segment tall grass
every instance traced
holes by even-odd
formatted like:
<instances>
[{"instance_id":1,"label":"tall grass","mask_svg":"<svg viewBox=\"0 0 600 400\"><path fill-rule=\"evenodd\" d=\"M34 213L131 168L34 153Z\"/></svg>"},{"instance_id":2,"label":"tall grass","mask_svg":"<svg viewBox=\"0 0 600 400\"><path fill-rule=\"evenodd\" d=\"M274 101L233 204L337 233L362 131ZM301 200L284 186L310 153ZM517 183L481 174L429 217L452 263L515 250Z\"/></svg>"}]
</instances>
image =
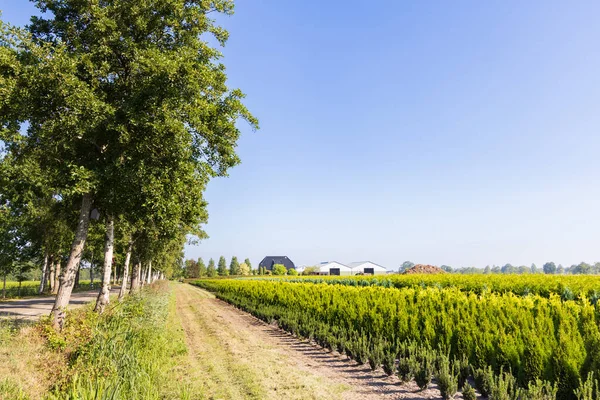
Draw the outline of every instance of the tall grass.
<instances>
[{"instance_id":1,"label":"tall grass","mask_svg":"<svg viewBox=\"0 0 600 400\"><path fill-rule=\"evenodd\" d=\"M53 383L45 393L30 397L20 389L27 389L27 383L12 376L10 381L0 379L0 399L8 398L25 399L32 398L80 400L103 399L143 399L186 398L190 395L180 388L173 376L174 369L187 350L181 334L170 314L174 306L174 298L169 291L167 282L159 282L136 295L128 296L123 303L111 303L111 308L102 315L95 314L90 307L70 312L65 328L59 333L55 332L47 320L34 327L45 340L45 351L55 354L60 353L64 362L62 366L52 366Z\"/></svg>"}]
</instances>

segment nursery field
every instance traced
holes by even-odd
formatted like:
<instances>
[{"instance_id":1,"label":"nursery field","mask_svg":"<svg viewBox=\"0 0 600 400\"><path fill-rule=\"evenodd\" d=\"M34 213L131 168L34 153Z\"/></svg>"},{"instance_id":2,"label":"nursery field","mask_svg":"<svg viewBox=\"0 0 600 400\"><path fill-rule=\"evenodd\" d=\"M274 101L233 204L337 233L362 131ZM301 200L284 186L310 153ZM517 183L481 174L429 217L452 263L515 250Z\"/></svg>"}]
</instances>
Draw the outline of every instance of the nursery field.
<instances>
[{"instance_id":1,"label":"nursery field","mask_svg":"<svg viewBox=\"0 0 600 400\"><path fill-rule=\"evenodd\" d=\"M302 338L312 339L323 347L343 353L361 364L368 364L374 369L382 367L387 374L397 375L404 381L416 381L419 386L426 388L432 378L436 380L444 396L448 398L457 391L471 392L470 385L476 386L480 393L494 399L587 399L597 398L593 377L597 377L600 369L600 318L596 302L600 279L588 276L494 276L414 275L375 278L359 277L346 278L320 277L277 279L250 279L198 280L195 285L213 292L218 297L268 322L277 322L280 327Z\"/></svg>"}]
</instances>

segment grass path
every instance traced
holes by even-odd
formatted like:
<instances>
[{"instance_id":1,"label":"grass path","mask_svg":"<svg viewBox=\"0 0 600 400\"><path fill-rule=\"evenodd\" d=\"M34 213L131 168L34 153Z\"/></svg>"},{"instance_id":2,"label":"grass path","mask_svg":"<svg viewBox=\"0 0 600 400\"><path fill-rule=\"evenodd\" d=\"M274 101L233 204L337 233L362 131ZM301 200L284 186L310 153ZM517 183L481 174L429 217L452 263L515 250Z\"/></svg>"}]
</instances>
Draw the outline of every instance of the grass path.
<instances>
[{"instance_id":1,"label":"grass path","mask_svg":"<svg viewBox=\"0 0 600 400\"><path fill-rule=\"evenodd\" d=\"M419 393L414 383L400 385L396 377L387 377L380 371L373 372L366 366L359 366L342 356L334 354L288 335L277 328L266 324L216 298L207 291L185 284L173 284L176 298L176 317L183 330L188 350L186 365L180 366L180 373L185 373L189 396L194 399L346 399L350 400L365 399L416 399L439 398L439 391L433 388Z\"/></svg>"}]
</instances>

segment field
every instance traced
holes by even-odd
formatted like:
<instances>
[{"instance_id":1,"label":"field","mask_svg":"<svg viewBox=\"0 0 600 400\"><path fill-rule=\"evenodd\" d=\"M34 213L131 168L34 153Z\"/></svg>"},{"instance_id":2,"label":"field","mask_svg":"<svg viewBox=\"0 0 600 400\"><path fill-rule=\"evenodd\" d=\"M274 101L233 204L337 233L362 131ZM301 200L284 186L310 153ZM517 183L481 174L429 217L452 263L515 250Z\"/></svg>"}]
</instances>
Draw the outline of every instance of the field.
<instances>
[{"instance_id":1,"label":"field","mask_svg":"<svg viewBox=\"0 0 600 400\"><path fill-rule=\"evenodd\" d=\"M599 313L597 302L600 278L593 276L458 276L454 275L414 276L344 278L327 277L208 280L198 280L194 284L213 292L220 298L268 322L277 322L280 327L300 337L313 340L324 347L344 353L360 363L369 363L373 369L381 367L389 374L397 374L406 381L414 379L426 386L433 375L452 392L466 380L474 383L481 393L497 398L554 398L567 399L582 398L589 373L597 377L600 370L600 346ZM498 397L499 393L506 393L506 397Z\"/></svg>"}]
</instances>

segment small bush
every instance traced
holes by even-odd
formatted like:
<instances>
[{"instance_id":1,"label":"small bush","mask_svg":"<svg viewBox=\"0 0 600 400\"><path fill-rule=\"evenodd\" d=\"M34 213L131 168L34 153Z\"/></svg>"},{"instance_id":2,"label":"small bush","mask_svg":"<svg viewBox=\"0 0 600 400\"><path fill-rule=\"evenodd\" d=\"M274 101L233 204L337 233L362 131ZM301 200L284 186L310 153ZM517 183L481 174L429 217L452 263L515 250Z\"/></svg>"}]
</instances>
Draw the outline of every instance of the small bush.
<instances>
[{"instance_id":1,"label":"small bush","mask_svg":"<svg viewBox=\"0 0 600 400\"><path fill-rule=\"evenodd\" d=\"M437 382L438 380L439 389L443 399L452 399L456 393L458 389L458 377L454 370L454 367L451 368L447 358L441 362L436 376Z\"/></svg>"},{"instance_id":2,"label":"small bush","mask_svg":"<svg viewBox=\"0 0 600 400\"><path fill-rule=\"evenodd\" d=\"M598 382L594 377L594 373L590 371L585 382L580 381L579 388L575 389L574 393L578 400L596 400L600 398L600 392Z\"/></svg>"},{"instance_id":3,"label":"small bush","mask_svg":"<svg viewBox=\"0 0 600 400\"><path fill-rule=\"evenodd\" d=\"M382 366L385 373L389 376L393 375L395 370L395 364L396 356L395 352L394 352L390 350L386 350L383 355Z\"/></svg>"},{"instance_id":4,"label":"small bush","mask_svg":"<svg viewBox=\"0 0 600 400\"><path fill-rule=\"evenodd\" d=\"M491 367L480 369L475 370L474 375L475 380L475 384L477 388L482 395L486 397L490 395L493 383L494 377Z\"/></svg>"},{"instance_id":5,"label":"small bush","mask_svg":"<svg viewBox=\"0 0 600 400\"><path fill-rule=\"evenodd\" d=\"M287 270L285 266L281 264L275 264L273 265L272 274L275 275L281 276L282 275L286 275L288 271Z\"/></svg>"},{"instance_id":6,"label":"small bush","mask_svg":"<svg viewBox=\"0 0 600 400\"><path fill-rule=\"evenodd\" d=\"M412 358L409 357L399 358L398 375L400 379L404 382L410 382L415 375L418 368L416 361Z\"/></svg>"},{"instance_id":7,"label":"small bush","mask_svg":"<svg viewBox=\"0 0 600 400\"><path fill-rule=\"evenodd\" d=\"M431 381L431 378L433 374L433 361L429 356L425 356L422 360L415 374L415 380L420 389L422 390L426 389Z\"/></svg>"},{"instance_id":8,"label":"small bush","mask_svg":"<svg viewBox=\"0 0 600 400\"><path fill-rule=\"evenodd\" d=\"M555 400L558 390L556 385L557 384L553 385L546 381L538 380L534 382L530 382L524 396L526 398L529 400Z\"/></svg>"},{"instance_id":9,"label":"small bush","mask_svg":"<svg viewBox=\"0 0 600 400\"><path fill-rule=\"evenodd\" d=\"M287 271L287 275L292 276L296 276L298 275L298 271L296 269L292 268L291 268Z\"/></svg>"},{"instance_id":10,"label":"small bush","mask_svg":"<svg viewBox=\"0 0 600 400\"><path fill-rule=\"evenodd\" d=\"M501 370L497 376L493 377L489 395L489 400L519 400L521 397L521 392L520 388L516 385L516 380L513 375L509 372L504 372Z\"/></svg>"},{"instance_id":11,"label":"small bush","mask_svg":"<svg viewBox=\"0 0 600 400\"><path fill-rule=\"evenodd\" d=\"M463 400L477 400L477 396L475 391L473 387L467 382L463 387L462 392Z\"/></svg>"}]
</instances>

